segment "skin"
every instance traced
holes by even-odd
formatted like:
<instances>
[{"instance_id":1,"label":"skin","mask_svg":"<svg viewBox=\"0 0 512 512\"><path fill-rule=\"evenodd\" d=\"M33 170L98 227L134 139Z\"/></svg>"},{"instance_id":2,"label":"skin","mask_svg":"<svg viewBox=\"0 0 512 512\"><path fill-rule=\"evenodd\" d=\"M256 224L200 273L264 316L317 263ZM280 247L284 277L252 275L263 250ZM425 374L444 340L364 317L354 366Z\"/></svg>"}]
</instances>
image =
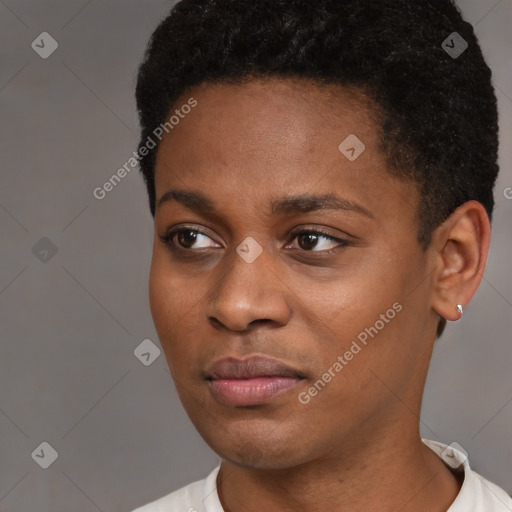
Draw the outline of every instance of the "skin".
<instances>
[{"instance_id":1,"label":"skin","mask_svg":"<svg viewBox=\"0 0 512 512\"><path fill-rule=\"evenodd\" d=\"M183 405L197 430L222 460L217 489L224 509L229 512L269 510L298 511L446 511L460 490L461 483L419 437L419 419L422 395L439 319L458 320L457 304L467 305L481 281L489 247L490 227L484 208L473 200L461 206L434 234L430 248L424 252L418 244L416 210L419 199L415 184L391 176L378 146L378 126L372 116L371 104L356 92L334 86L320 86L296 79L253 80L239 85L201 84L182 97L175 105L180 106L192 95L199 104L163 139L158 150L155 179L157 201L171 189L205 194L216 209L202 213L171 199L160 204L155 213L155 235L150 276L150 306L155 326ZM301 371L307 377L294 388L261 405L246 407L227 406L212 395L204 376L207 367L220 358L267 354ZM403 307L307 405L298 400L299 393L307 391L350 347L358 334L374 324L397 302ZM324 209L273 215L269 204L276 199L307 194L320 196L331 193L358 204L368 212ZM353 163L343 156L337 146L352 133L367 147ZM264 250L254 262L248 264L235 250L250 235ZM160 239L174 226L199 230L195 240L178 235L166 244ZM297 227L322 230L349 243L343 244L322 237L294 236Z\"/></svg>"}]
</instances>

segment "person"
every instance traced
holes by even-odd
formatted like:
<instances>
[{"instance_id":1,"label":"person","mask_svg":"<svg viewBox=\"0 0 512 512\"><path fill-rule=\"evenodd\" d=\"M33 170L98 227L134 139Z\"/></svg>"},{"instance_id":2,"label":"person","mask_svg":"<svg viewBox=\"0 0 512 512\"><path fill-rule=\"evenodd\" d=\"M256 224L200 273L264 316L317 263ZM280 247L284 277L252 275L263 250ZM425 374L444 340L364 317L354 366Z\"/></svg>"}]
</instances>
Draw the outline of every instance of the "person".
<instances>
[{"instance_id":1,"label":"person","mask_svg":"<svg viewBox=\"0 0 512 512\"><path fill-rule=\"evenodd\" d=\"M498 146L497 106L490 73L473 30L451 0L181 0L154 31L137 75L136 97L141 126L138 153L154 222L154 242L149 284L151 315L181 401L197 431L222 460L207 477L141 507L136 512L370 511L389 512L511 512L512 498L472 469L462 447L420 437L419 424L422 396L434 344L448 321L458 321L481 282L489 250Z\"/></svg>"}]
</instances>

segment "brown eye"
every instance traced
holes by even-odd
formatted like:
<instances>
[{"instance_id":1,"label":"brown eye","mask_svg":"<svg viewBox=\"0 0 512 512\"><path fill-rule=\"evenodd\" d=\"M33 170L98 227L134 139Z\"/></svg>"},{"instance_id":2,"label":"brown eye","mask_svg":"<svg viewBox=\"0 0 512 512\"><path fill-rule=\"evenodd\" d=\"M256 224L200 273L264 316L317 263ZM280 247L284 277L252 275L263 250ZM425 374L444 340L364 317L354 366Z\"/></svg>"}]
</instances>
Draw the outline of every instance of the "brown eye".
<instances>
[{"instance_id":1,"label":"brown eye","mask_svg":"<svg viewBox=\"0 0 512 512\"><path fill-rule=\"evenodd\" d=\"M347 241L345 240L334 237L317 229L313 230L303 230L296 232L293 236L297 243L298 248L304 251L318 253L329 253L337 247L341 247L349 245Z\"/></svg>"},{"instance_id":2,"label":"brown eye","mask_svg":"<svg viewBox=\"0 0 512 512\"><path fill-rule=\"evenodd\" d=\"M310 250L314 248L318 242L318 238L315 234L311 233L306 233L308 234L301 234L297 237L298 243L301 248L305 250Z\"/></svg>"},{"instance_id":3,"label":"brown eye","mask_svg":"<svg viewBox=\"0 0 512 512\"><path fill-rule=\"evenodd\" d=\"M189 249L193 246L197 239L197 232L190 230L180 230L176 235L178 244L184 248Z\"/></svg>"},{"instance_id":4,"label":"brown eye","mask_svg":"<svg viewBox=\"0 0 512 512\"><path fill-rule=\"evenodd\" d=\"M170 231L164 235L159 237L163 243L173 250L187 250L215 248L220 247L211 237L199 230L187 227L180 227Z\"/></svg>"}]
</instances>

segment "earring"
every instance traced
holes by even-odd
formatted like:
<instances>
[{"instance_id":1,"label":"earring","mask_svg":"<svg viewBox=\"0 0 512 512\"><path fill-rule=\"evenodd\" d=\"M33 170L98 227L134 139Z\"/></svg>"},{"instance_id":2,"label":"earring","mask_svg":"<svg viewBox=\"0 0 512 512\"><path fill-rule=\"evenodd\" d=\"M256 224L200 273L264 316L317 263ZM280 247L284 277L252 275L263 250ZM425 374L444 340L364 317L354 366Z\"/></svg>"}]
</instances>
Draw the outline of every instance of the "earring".
<instances>
[{"instance_id":1,"label":"earring","mask_svg":"<svg viewBox=\"0 0 512 512\"><path fill-rule=\"evenodd\" d=\"M456 309L457 307L458 313L459 311L461 318L463 314L463 308L461 304L457 304Z\"/></svg>"}]
</instances>

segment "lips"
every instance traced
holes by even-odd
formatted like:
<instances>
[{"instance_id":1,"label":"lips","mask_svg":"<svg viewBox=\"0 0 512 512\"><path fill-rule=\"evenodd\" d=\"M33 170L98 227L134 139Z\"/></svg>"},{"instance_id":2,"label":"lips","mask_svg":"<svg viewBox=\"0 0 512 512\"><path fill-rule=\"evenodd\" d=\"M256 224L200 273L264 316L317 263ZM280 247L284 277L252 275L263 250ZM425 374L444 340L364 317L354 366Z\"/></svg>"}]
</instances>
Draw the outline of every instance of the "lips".
<instances>
[{"instance_id":1,"label":"lips","mask_svg":"<svg viewBox=\"0 0 512 512\"><path fill-rule=\"evenodd\" d=\"M303 378L304 376L298 371L270 357L258 356L254 356L246 359L239 359L231 357L222 359L214 363L207 371L207 378L212 379L248 379L262 377L280 377Z\"/></svg>"},{"instance_id":2,"label":"lips","mask_svg":"<svg viewBox=\"0 0 512 512\"><path fill-rule=\"evenodd\" d=\"M301 372L273 358L264 356L255 356L245 359L239 359L231 357L222 359L214 363L206 372L206 377L209 382L210 389L215 398L226 404L234 406L247 406L267 403L277 396L296 386L304 377Z\"/></svg>"}]
</instances>

